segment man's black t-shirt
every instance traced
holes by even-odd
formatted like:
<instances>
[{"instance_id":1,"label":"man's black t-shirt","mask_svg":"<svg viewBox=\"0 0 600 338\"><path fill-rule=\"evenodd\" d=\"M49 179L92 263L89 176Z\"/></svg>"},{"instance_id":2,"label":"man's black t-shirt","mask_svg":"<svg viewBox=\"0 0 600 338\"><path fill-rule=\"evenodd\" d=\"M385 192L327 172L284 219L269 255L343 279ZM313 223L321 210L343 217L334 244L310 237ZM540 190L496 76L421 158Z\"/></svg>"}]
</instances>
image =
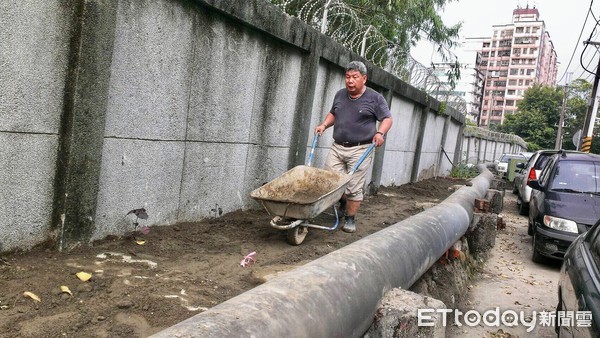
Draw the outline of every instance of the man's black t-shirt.
<instances>
[{"instance_id":1,"label":"man's black t-shirt","mask_svg":"<svg viewBox=\"0 0 600 338\"><path fill-rule=\"evenodd\" d=\"M346 88L341 89L336 93L332 107L330 111L335 117L333 136L334 140L338 143L349 142L349 143L368 142L375 136L376 130L376 121L380 121L387 117L391 116L387 103L381 94L372 89L367 87L363 95L356 99L351 99Z\"/></svg>"}]
</instances>

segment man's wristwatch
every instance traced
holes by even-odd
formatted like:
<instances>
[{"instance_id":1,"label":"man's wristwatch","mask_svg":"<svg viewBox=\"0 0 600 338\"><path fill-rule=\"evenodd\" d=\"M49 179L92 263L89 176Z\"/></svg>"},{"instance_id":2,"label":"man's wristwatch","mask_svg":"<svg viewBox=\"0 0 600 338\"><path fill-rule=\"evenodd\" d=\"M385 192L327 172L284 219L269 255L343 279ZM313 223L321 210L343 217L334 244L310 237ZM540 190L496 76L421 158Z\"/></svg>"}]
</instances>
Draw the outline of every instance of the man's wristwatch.
<instances>
[{"instance_id":1,"label":"man's wristwatch","mask_svg":"<svg viewBox=\"0 0 600 338\"><path fill-rule=\"evenodd\" d=\"M377 131L376 134L382 134L380 135L385 136L383 132Z\"/></svg>"}]
</instances>

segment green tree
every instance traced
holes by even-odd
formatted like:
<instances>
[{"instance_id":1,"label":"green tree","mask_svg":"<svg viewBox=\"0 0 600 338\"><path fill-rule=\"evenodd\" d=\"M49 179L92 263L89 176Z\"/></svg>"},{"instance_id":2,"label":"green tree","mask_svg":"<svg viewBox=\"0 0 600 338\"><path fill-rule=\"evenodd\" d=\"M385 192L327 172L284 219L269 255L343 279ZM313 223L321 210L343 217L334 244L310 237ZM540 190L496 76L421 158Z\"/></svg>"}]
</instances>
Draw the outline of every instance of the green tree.
<instances>
[{"instance_id":1,"label":"green tree","mask_svg":"<svg viewBox=\"0 0 600 338\"><path fill-rule=\"evenodd\" d=\"M563 149L576 149L575 145L572 144L573 137L578 130L582 130L583 128L588 107L588 101L591 95L592 84L583 79L576 79L570 84L568 91L569 96L565 112L565 125L562 145ZM596 140L593 140L592 145L592 152L598 153L600 146ZM594 147L596 147L597 151L594 151Z\"/></svg>"},{"instance_id":2,"label":"green tree","mask_svg":"<svg viewBox=\"0 0 600 338\"><path fill-rule=\"evenodd\" d=\"M525 91L524 99L518 103L518 110L515 114L507 115L502 125L494 127L498 131L518 135L527 142L530 150L547 149L554 149L558 123L565 93L565 87L552 87L544 85L535 85ZM568 89L568 96L565 108L562 149L576 149L572 142L573 136L578 130L582 129L587 112L589 99L591 95L591 84L583 79L577 79L572 82ZM600 137L593 136L591 153L600 153Z\"/></svg>"},{"instance_id":3,"label":"green tree","mask_svg":"<svg viewBox=\"0 0 600 338\"><path fill-rule=\"evenodd\" d=\"M514 134L520 136L528 145L529 150L532 151L543 149L553 148L556 134L556 129L547 123L548 119L545 113L539 109L535 108L532 110L523 110L511 115L507 115L505 119L504 124L499 127L499 131L506 133Z\"/></svg>"}]
</instances>

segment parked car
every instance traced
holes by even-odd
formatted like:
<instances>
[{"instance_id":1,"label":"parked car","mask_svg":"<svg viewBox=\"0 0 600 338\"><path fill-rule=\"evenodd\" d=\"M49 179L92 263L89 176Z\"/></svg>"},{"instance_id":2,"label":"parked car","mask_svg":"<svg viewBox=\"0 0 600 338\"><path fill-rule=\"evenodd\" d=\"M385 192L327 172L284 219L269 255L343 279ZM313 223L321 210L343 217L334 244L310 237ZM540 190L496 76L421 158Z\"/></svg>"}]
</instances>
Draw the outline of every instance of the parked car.
<instances>
[{"instance_id":1,"label":"parked car","mask_svg":"<svg viewBox=\"0 0 600 338\"><path fill-rule=\"evenodd\" d=\"M529 205L528 232L532 235L533 251L532 261L541 262L544 256L562 259L567 248L579 234L586 232L600 217L600 155L577 152L560 151L551 157L541 173L539 179L533 179L528 182L529 186L533 188Z\"/></svg>"},{"instance_id":2,"label":"parked car","mask_svg":"<svg viewBox=\"0 0 600 338\"><path fill-rule=\"evenodd\" d=\"M570 245L565 254L559 277L557 314L559 317L562 310L564 314L574 313L575 318L572 326L556 325L556 333L561 337L596 337L600 331L600 220L587 232L579 237Z\"/></svg>"},{"instance_id":3,"label":"parked car","mask_svg":"<svg viewBox=\"0 0 600 338\"><path fill-rule=\"evenodd\" d=\"M527 185L530 180L534 179L538 179L542 169L547 162L551 155L556 154L559 150L538 150L532 155L526 163L519 163L516 165L518 169L515 174L513 189L513 193L517 193L517 204L519 208L519 213L522 215L528 215L529 204L532 188Z\"/></svg>"},{"instance_id":4,"label":"parked car","mask_svg":"<svg viewBox=\"0 0 600 338\"><path fill-rule=\"evenodd\" d=\"M506 175L509 160L513 158L515 159L519 159L523 161L527 161L527 157L523 154L525 153L513 154L508 154L504 153L498 160L495 161L495 168L498 174L503 177Z\"/></svg>"}]
</instances>

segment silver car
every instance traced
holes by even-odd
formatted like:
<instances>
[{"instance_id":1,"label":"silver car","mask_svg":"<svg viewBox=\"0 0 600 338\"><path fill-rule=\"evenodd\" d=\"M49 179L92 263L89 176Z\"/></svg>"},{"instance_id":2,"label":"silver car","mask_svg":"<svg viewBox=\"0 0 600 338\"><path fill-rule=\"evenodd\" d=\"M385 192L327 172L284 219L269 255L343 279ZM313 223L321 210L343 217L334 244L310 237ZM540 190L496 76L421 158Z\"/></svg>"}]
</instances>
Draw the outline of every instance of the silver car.
<instances>
[{"instance_id":1,"label":"silver car","mask_svg":"<svg viewBox=\"0 0 600 338\"><path fill-rule=\"evenodd\" d=\"M519 213L522 215L528 215L528 211L532 188L527 185L528 182L533 179L538 179L541 171L547 162L551 155L556 154L558 150L539 150L534 153L526 163L518 163L517 166L518 169L515 174L514 180L513 193L518 194L517 199L517 204L519 208Z\"/></svg>"}]
</instances>

